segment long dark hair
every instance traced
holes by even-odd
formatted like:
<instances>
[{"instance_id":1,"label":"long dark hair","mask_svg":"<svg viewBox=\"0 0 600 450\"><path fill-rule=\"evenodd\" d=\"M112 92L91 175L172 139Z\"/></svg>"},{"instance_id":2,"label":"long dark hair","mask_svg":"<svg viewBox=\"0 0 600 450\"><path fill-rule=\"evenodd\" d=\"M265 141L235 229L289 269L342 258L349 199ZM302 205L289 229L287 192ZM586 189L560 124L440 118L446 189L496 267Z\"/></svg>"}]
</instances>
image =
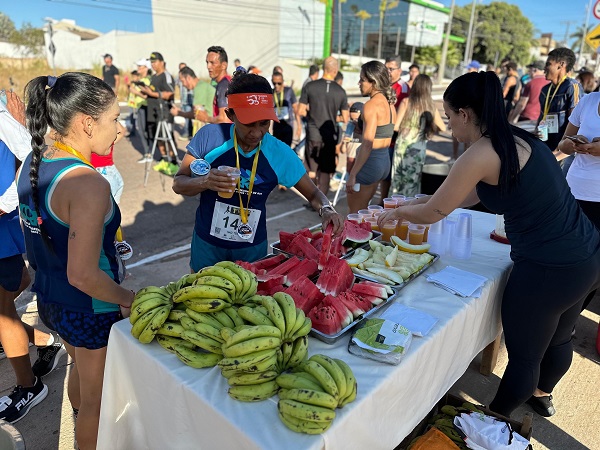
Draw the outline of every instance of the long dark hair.
<instances>
[{"instance_id":1,"label":"long dark hair","mask_svg":"<svg viewBox=\"0 0 600 450\"><path fill-rule=\"evenodd\" d=\"M366 63L361 66L361 75L373 84L374 88L382 93L386 98L389 104L394 104L396 101L396 93L392 88L388 69L384 64L379 61L374 60Z\"/></svg>"},{"instance_id":2,"label":"long dark hair","mask_svg":"<svg viewBox=\"0 0 600 450\"><path fill-rule=\"evenodd\" d=\"M410 90L408 100L408 109L402 121L401 126L410 124L415 114L420 118L420 130L419 139L424 140L428 139L439 130L434 121L435 105L432 96L432 88L433 84L431 78L425 74L420 74L413 80L413 85ZM421 121L425 122L421 125Z\"/></svg>"},{"instance_id":3,"label":"long dark hair","mask_svg":"<svg viewBox=\"0 0 600 450\"><path fill-rule=\"evenodd\" d=\"M482 135L490 139L493 147L501 161L499 181L500 193L510 192L518 182L520 169L513 127L508 123L499 79L494 72L474 72L465 74L453 80L444 93L443 99L452 110L458 113L459 109L470 108L476 117L476 122Z\"/></svg>"},{"instance_id":4,"label":"long dark hair","mask_svg":"<svg viewBox=\"0 0 600 450\"><path fill-rule=\"evenodd\" d=\"M49 126L59 141L68 134L74 118L76 114L83 113L97 119L112 106L116 97L111 87L101 80L89 74L76 72L67 72L59 77L43 76L34 78L27 84L25 89L27 126L32 137L32 156L29 173L32 192L32 198L37 216L39 221L41 217L39 206L40 201L38 183L39 169L45 147L45 136ZM49 244L49 238L40 222L40 230L45 242Z\"/></svg>"}]
</instances>

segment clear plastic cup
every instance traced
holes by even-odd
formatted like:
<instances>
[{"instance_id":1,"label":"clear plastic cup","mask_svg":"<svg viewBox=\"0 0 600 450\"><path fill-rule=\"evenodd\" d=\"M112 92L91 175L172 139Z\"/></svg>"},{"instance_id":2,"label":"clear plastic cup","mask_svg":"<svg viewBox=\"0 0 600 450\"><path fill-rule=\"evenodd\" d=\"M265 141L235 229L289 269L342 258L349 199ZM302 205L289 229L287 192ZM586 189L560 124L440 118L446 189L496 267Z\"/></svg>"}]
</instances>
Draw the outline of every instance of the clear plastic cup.
<instances>
[{"instance_id":1,"label":"clear plastic cup","mask_svg":"<svg viewBox=\"0 0 600 450\"><path fill-rule=\"evenodd\" d=\"M382 211L377 211L373 213L373 217L376 218L377 218L383 214L384 213L383 209Z\"/></svg>"},{"instance_id":2,"label":"clear plastic cup","mask_svg":"<svg viewBox=\"0 0 600 450\"><path fill-rule=\"evenodd\" d=\"M455 234L456 237L461 238L472 238L472 215L469 213L459 213L458 217Z\"/></svg>"},{"instance_id":3,"label":"clear plastic cup","mask_svg":"<svg viewBox=\"0 0 600 450\"><path fill-rule=\"evenodd\" d=\"M539 139L542 141L547 141L548 139L548 125L544 122L542 120L538 126Z\"/></svg>"},{"instance_id":4,"label":"clear plastic cup","mask_svg":"<svg viewBox=\"0 0 600 450\"><path fill-rule=\"evenodd\" d=\"M424 233L423 242L427 242L428 240L428 236L431 224L424 224L425 229Z\"/></svg>"},{"instance_id":5,"label":"clear plastic cup","mask_svg":"<svg viewBox=\"0 0 600 450\"><path fill-rule=\"evenodd\" d=\"M371 211L367 209L361 209L363 210L359 210L358 213L358 214L362 216L363 222L365 218L372 217L372 211Z\"/></svg>"},{"instance_id":6,"label":"clear plastic cup","mask_svg":"<svg viewBox=\"0 0 600 450\"><path fill-rule=\"evenodd\" d=\"M401 202L397 203L400 205L408 204L409 203L413 200L415 200L415 197L405 197L405 199Z\"/></svg>"},{"instance_id":7,"label":"clear plastic cup","mask_svg":"<svg viewBox=\"0 0 600 450\"><path fill-rule=\"evenodd\" d=\"M397 200L391 197L389 198L385 198L383 199L384 209L395 209L397 205Z\"/></svg>"},{"instance_id":8,"label":"clear plastic cup","mask_svg":"<svg viewBox=\"0 0 600 450\"><path fill-rule=\"evenodd\" d=\"M358 224L362 222L362 218L360 214L352 213L347 215L347 220L354 223Z\"/></svg>"},{"instance_id":9,"label":"clear plastic cup","mask_svg":"<svg viewBox=\"0 0 600 450\"><path fill-rule=\"evenodd\" d=\"M391 221L386 221L382 226L380 230L382 234L382 238L381 236L382 241L387 241L388 243L391 239L391 237L395 235L396 228L398 221L396 220L389 220Z\"/></svg>"},{"instance_id":10,"label":"clear plastic cup","mask_svg":"<svg viewBox=\"0 0 600 450\"><path fill-rule=\"evenodd\" d=\"M443 228L444 252L445 253L451 254L452 250L452 242L455 237L455 231L458 219L457 216L449 216L444 219Z\"/></svg>"},{"instance_id":11,"label":"clear plastic cup","mask_svg":"<svg viewBox=\"0 0 600 450\"><path fill-rule=\"evenodd\" d=\"M238 180L242 172L238 168L229 166L219 166L218 169L219 171L226 172L232 179L231 192L227 192L221 191L218 192L219 197L224 198L231 198L235 191L235 187Z\"/></svg>"},{"instance_id":12,"label":"clear plastic cup","mask_svg":"<svg viewBox=\"0 0 600 450\"><path fill-rule=\"evenodd\" d=\"M383 211L384 207L383 207L379 205L369 205L367 209L373 214L379 211Z\"/></svg>"},{"instance_id":13,"label":"clear plastic cup","mask_svg":"<svg viewBox=\"0 0 600 450\"><path fill-rule=\"evenodd\" d=\"M472 243L472 216L468 213L461 213L458 217L455 230L454 237L451 242L451 251L452 257L459 259L468 259L471 257Z\"/></svg>"},{"instance_id":14,"label":"clear plastic cup","mask_svg":"<svg viewBox=\"0 0 600 450\"><path fill-rule=\"evenodd\" d=\"M399 200L404 200L406 197L404 195L400 194L393 194L391 197L391 198L396 199L397 204Z\"/></svg>"},{"instance_id":15,"label":"clear plastic cup","mask_svg":"<svg viewBox=\"0 0 600 450\"><path fill-rule=\"evenodd\" d=\"M403 221L397 221L396 231L395 232L396 236L400 238L401 239L406 241L408 237L408 228L410 224L410 222L406 220L401 220Z\"/></svg>"},{"instance_id":16,"label":"clear plastic cup","mask_svg":"<svg viewBox=\"0 0 600 450\"><path fill-rule=\"evenodd\" d=\"M371 225L371 229L374 231L380 231L377 221L377 218L371 216L364 219L364 222L372 224Z\"/></svg>"},{"instance_id":17,"label":"clear plastic cup","mask_svg":"<svg viewBox=\"0 0 600 450\"><path fill-rule=\"evenodd\" d=\"M424 237L425 226L417 224L410 224L408 227L408 243L412 245L420 245L423 243Z\"/></svg>"},{"instance_id":18,"label":"clear plastic cup","mask_svg":"<svg viewBox=\"0 0 600 450\"><path fill-rule=\"evenodd\" d=\"M441 220L430 225L428 234L427 241L430 245L430 249L429 252L441 255L445 255L445 243L443 231L445 221Z\"/></svg>"}]
</instances>

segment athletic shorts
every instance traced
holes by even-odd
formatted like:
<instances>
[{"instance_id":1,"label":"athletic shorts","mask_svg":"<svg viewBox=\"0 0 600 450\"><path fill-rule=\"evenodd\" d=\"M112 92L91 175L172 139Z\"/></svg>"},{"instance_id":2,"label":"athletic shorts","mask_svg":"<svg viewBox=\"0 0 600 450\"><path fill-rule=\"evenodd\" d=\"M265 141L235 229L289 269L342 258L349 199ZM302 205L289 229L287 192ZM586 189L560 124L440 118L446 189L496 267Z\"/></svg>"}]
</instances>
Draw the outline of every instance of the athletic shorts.
<instances>
[{"instance_id":1,"label":"athletic shorts","mask_svg":"<svg viewBox=\"0 0 600 450\"><path fill-rule=\"evenodd\" d=\"M308 149L310 157L317 163L319 172L324 173L332 174L336 172L336 141L309 141Z\"/></svg>"},{"instance_id":2,"label":"athletic shorts","mask_svg":"<svg viewBox=\"0 0 600 450\"><path fill-rule=\"evenodd\" d=\"M75 347L80 347L92 350L99 349L107 346L111 328L113 324L123 319L120 311L98 314L77 312L66 310L62 305L56 304L51 304L38 301L38 314L43 323L50 329L56 332L67 343Z\"/></svg>"},{"instance_id":3,"label":"athletic shorts","mask_svg":"<svg viewBox=\"0 0 600 450\"><path fill-rule=\"evenodd\" d=\"M356 178L357 183L366 185L370 185L386 179L391 170L391 167L387 148L383 148L379 149L372 149L369 157L357 175Z\"/></svg>"},{"instance_id":4,"label":"athletic shorts","mask_svg":"<svg viewBox=\"0 0 600 450\"><path fill-rule=\"evenodd\" d=\"M261 243L238 249L226 249L212 245L202 239L194 232L192 237L191 250L190 267L192 271L197 272L204 267L211 266L221 261L233 261L240 260L250 262L255 261L267 255L268 245L267 239Z\"/></svg>"},{"instance_id":5,"label":"athletic shorts","mask_svg":"<svg viewBox=\"0 0 600 450\"><path fill-rule=\"evenodd\" d=\"M388 149L389 158L390 164L390 168L393 167L393 162L395 151L395 143L394 145L390 145L390 146ZM390 170L387 175L384 179L386 181L391 181L391 170Z\"/></svg>"},{"instance_id":6,"label":"athletic shorts","mask_svg":"<svg viewBox=\"0 0 600 450\"><path fill-rule=\"evenodd\" d=\"M23 269L25 265L22 255L19 254L0 259L0 286L8 292L14 292L18 291L21 284Z\"/></svg>"}]
</instances>

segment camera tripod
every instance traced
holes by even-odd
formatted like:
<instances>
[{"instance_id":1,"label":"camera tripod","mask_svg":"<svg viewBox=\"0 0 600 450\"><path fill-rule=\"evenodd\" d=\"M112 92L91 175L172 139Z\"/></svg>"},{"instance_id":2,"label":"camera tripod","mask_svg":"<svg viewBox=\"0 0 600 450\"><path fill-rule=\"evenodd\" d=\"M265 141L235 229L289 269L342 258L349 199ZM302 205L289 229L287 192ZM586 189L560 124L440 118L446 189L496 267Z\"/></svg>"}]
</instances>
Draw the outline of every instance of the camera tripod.
<instances>
[{"instance_id":1,"label":"camera tripod","mask_svg":"<svg viewBox=\"0 0 600 450\"><path fill-rule=\"evenodd\" d=\"M181 162L178 155L177 148L175 144L170 126L167 120L159 120L157 123L157 127L152 146L148 153L145 154L146 160L145 165L144 186L146 186L152 161L153 160L147 157L154 155L157 145L159 141L165 143L165 150L167 157L169 154L169 143L178 166Z\"/></svg>"}]
</instances>

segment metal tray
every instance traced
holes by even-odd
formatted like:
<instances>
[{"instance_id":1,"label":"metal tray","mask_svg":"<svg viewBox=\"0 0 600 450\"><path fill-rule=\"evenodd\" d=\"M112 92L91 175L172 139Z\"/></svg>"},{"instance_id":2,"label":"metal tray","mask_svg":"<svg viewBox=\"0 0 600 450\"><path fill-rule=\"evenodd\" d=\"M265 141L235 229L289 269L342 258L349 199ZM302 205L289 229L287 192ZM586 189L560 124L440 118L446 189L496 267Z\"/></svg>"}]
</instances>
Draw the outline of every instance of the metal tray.
<instances>
[{"instance_id":1,"label":"metal tray","mask_svg":"<svg viewBox=\"0 0 600 450\"><path fill-rule=\"evenodd\" d=\"M274 254L283 254L289 257L294 256L295 254L284 251L280 249L280 240L273 242L270 246ZM372 230L373 235L372 240L381 241L382 233L378 231ZM315 232L322 231L322 226L320 223L309 228L310 231L314 233ZM355 249L349 249L346 254L341 257L341 259L347 259L353 256L355 252ZM366 248L369 246L368 242L358 247L359 248Z\"/></svg>"},{"instance_id":2,"label":"metal tray","mask_svg":"<svg viewBox=\"0 0 600 450\"><path fill-rule=\"evenodd\" d=\"M313 328L312 327L309 335L314 337L328 344L333 344L339 340L356 326L364 320L368 318L392 302L398 297L399 293L393 286L394 293L381 303L358 317L351 323L336 334L330 335L321 332ZM358 275L355 275L355 282L363 280L374 281Z\"/></svg>"}]
</instances>

